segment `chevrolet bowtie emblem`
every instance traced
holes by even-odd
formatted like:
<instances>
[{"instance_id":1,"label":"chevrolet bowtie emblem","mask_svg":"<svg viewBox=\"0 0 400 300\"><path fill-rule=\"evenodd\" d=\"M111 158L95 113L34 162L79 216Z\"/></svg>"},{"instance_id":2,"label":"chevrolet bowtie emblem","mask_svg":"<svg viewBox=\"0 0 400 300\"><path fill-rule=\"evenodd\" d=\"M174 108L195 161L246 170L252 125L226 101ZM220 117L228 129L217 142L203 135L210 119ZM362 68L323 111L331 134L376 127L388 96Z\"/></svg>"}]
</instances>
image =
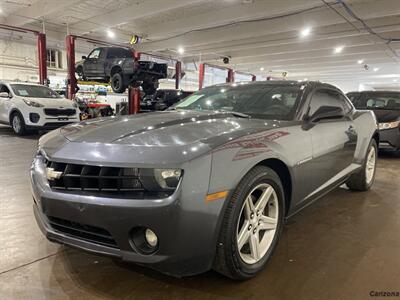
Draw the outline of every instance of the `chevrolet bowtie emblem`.
<instances>
[{"instance_id":1,"label":"chevrolet bowtie emblem","mask_svg":"<svg viewBox=\"0 0 400 300\"><path fill-rule=\"evenodd\" d=\"M55 171L54 168L46 168L46 176L48 180L53 181L51 180L59 179L61 177L62 173L61 171Z\"/></svg>"}]
</instances>

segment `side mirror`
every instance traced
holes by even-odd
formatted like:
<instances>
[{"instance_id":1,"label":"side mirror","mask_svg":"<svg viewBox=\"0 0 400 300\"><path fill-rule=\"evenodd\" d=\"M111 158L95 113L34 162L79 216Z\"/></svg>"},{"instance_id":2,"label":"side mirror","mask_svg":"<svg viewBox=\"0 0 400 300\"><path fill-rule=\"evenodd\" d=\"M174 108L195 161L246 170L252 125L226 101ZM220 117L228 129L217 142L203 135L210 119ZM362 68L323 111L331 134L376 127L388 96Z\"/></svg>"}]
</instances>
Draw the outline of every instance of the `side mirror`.
<instances>
[{"instance_id":1,"label":"side mirror","mask_svg":"<svg viewBox=\"0 0 400 300\"><path fill-rule=\"evenodd\" d=\"M0 92L0 98L6 98L7 99L11 98L9 93L5 92Z\"/></svg>"},{"instance_id":2,"label":"side mirror","mask_svg":"<svg viewBox=\"0 0 400 300\"><path fill-rule=\"evenodd\" d=\"M87 58L87 56L82 56L82 58L81 56L82 60L86 60Z\"/></svg>"},{"instance_id":3,"label":"side mirror","mask_svg":"<svg viewBox=\"0 0 400 300\"><path fill-rule=\"evenodd\" d=\"M317 122L321 120L328 119L339 119L343 117L344 115L343 111L340 107L332 106L322 106L318 108L318 109L309 119L310 122Z\"/></svg>"}]
</instances>

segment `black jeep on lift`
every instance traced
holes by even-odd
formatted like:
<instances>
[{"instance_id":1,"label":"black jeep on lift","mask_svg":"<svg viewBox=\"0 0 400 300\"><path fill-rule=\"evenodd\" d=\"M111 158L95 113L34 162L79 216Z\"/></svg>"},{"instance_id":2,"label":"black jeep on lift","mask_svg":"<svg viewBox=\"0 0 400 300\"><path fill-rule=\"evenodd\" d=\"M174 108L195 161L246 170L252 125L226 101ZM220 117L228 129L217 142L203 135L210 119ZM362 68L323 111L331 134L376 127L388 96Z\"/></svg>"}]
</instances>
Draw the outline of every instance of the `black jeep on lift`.
<instances>
[{"instance_id":1,"label":"black jeep on lift","mask_svg":"<svg viewBox=\"0 0 400 300\"><path fill-rule=\"evenodd\" d=\"M127 48L113 47L100 47L94 49L87 57L83 56L81 61L75 64L76 72L83 81L89 81L110 82L112 88L115 93L123 93L129 85L140 86L146 94L154 94L158 86L158 79L167 78L167 64L156 63L149 61L139 61L135 62L133 56L133 52Z\"/></svg>"}]
</instances>

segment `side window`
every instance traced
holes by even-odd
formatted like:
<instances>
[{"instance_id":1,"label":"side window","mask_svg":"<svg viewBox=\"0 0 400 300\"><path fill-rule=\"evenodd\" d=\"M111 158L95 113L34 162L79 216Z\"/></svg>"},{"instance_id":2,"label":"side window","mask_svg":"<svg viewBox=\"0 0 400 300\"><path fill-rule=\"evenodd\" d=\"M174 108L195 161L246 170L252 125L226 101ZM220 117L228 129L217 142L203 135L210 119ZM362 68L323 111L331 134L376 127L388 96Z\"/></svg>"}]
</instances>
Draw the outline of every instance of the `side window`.
<instances>
[{"instance_id":1,"label":"side window","mask_svg":"<svg viewBox=\"0 0 400 300\"><path fill-rule=\"evenodd\" d=\"M341 94L339 94L339 96L343 103L343 106L345 114L346 114L350 113L353 109L353 105L351 103L347 98L346 100L346 97Z\"/></svg>"},{"instance_id":2,"label":"side window","mask_svg":"<svg viewBox=\"0 0 400 300\"><path fill-rule=\"evenodd\" d=\"M337 107L341 109L345 114L346 112L344 105L345 105L341 96L339 93L333 90L324 89L320 89L320 90L315 91L312 97L310 104L309 115L312 116L320 107L325 106Z\"/></svg>"},{"instance_id":3,"label":"side window","mask_svg":"<svg viewBox=\"0 0 400 300\"><path fill-rule=\"evenodd\" d=\"M107 55L107 59L117 58L117 54L115 50L116 49L111 48L109 49L108 50Z\"/></svg>"},{"instance_id":4,"label":"side window","mask_svg":"<svg viewBox=\"0 0 400 300\"><path fill-rule=\"evenodd\" d=\"M97 48L99 49L95 49L89 54L88 58L91 59L98 59L100 56L101 49Z\"/></svg>"},{"instance_id":5,"label":"side window","mask_svg":"<svg viewBox=\"0 0 400 300\"><path fill-rule=\"evenodd\" d=\"M6 85L2 84L0 84L0 92L5 92L9 94L10 94L10 90L9 89Z\"/></svg>"},{"instance_id":6,"label":"side window","mask_svg":"<svg viewBox=\"0 0 400 300\"><path fill-rule=\"evenodd\" d=\"M132 53L128 50L123 48L109 48L108 51L107 58L128 58L132 57Z\"/></svg>"}]
</instances>

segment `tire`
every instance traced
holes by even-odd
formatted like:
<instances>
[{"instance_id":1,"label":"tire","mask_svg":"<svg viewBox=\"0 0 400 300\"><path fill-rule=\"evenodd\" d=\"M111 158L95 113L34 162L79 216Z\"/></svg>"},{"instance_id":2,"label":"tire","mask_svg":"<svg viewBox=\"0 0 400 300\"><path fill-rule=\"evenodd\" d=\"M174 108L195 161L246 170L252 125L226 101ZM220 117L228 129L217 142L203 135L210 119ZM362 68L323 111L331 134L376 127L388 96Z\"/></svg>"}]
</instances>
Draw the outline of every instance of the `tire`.
<instances>
[{"instance_id":1,"label":"tire","mask_svg":"<svg viewBox=\"0 0 400 300\"><path fill-rule=\"evenodd\" d=\"M369 190L372 186L374 182L376 171L376 163L378 154L378 150L376 140L372 139L369 145L362 167L358 172L351 175L346 184L350 190L359 191L365 191ZM375 159L370 160L372 154ZM372 175L368 175L368 172L373 172Z\"/></svg>"},{"instance_id":2,"label":"tire","mask_svg":"<svg viewBox=\"0 0 400 300\"><path fill-rule=\"evenodd\" d=\"M262 270L272 255L282 231L284 222L285 203L283 186L277 173L265 166L256 166L245 175L238 185L230 198L225 211L217 244L216 256L214 262L213 269L226 276L236 280L245 280L253 277ZM248 210L249 204L248 195L255 206L260 203L259 201L267 190L271 193L266 203L262 214L258 214L257 209L252 209ZM253 244L255 236L260 239L259 246L258 256L253 255ZM270 216L270 220L274 219L273 223L266 222L261 225L260 220L265 217L265 213ZM261 230L262 226L272 226L267 230ZM249 214L252 210L254 214ZM245 237L249 236L248 241Z\"/></svg>"},{"instance_id":3,"label":"tire","mask_svg":"<svg viewBox=\"0 0 400 300\"><path fill-rule=\"evenodd\" d=\"M83 67L78 67L76 70L76 72L79 77L80 78L84 81L86 81L86 77L84 76Z\"/></svg>"},{"instance_id":4,"label":"tire","mask_svg":"<svg viewBox=\"0 0 400 300\"><path fill-rule=\"evenodd\" d=\"M111 86L114 92L117 93L124 93L127 87L124 83L123 77L121 73L119 72L115 73L114 73L111 78Z\"/></svg>"},{"instance_id":5,"label":"tire","mask_svg":"<svg viewBox=\"0 0 400 300\"><path fill-rule=\"evenodd\" d=\"M27 132L24 120L22 116L19 112L14 112L10 118L11 122L10 121L13 130L16 135L22 136L26 134Z\"/></svg>"}]
</instances>

